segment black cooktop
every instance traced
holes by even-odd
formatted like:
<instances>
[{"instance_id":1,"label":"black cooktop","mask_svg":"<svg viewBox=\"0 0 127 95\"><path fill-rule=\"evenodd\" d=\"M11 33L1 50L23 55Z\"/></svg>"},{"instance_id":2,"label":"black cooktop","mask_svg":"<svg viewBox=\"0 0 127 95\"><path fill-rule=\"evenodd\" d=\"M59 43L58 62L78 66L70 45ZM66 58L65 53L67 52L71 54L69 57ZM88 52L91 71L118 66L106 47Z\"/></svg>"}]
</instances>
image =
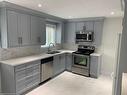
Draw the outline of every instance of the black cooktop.
<instances>
[{"instance_id":1,"label":"black cooktop","mask_svg":"<svg viewBox=\"0 0 127 95\"><path fill-rule=\"evenodd\" d=\"M95 47L93 46L89 46L79 45L78 48L78 50L72 53L78 54L87 55L89 55L95 51Z\"/></svg>"}]
</instances>

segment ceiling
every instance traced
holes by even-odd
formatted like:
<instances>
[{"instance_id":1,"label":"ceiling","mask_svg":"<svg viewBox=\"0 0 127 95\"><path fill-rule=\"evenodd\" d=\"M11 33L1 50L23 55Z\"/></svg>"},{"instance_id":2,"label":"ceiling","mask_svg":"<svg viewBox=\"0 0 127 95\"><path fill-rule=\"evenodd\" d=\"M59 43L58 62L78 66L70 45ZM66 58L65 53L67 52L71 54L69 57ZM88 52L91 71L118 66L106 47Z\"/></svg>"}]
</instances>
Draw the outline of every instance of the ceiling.
<instances>
[{"instance_id":1,"label":"ceiling","mask_svg":"<svg viewBox=\"0 0 127 95\"><path fill-rule=\"evenodd\" d=\"M98 17L102 16L107 17L118 17L123 16L123 14L121 6L122 4L121 5L121 0L0 0L2 1L6 1L20 5L29 8L43 12L56 16L67 19L74 18L79 18L94 17ZM42 4L42 7L38 7L38 4ZM111 14L112 11L112 16Z\"/></svg>"}]
</instances>

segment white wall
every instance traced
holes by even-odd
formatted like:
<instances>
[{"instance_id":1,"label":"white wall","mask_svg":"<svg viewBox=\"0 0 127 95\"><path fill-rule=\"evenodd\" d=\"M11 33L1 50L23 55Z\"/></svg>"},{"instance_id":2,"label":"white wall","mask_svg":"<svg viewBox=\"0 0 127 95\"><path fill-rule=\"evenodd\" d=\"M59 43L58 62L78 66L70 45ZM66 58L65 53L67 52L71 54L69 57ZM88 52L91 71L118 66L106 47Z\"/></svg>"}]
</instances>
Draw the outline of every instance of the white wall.
<instances>
[{"instance_id":1,"label":"white wall","mask_svg":"<svg viewBox=\"0 0 127 95\"><path fill-rule=\"evenodd\" d=\"M118 33L121 32L122 32L122 17L118 17L116 18L106 18L104 22L103 33L102 41L101 50L103 51L101 51L103 54L102 61L102 65L101 70L102 74L107 75L111 74L112 73L114 68L113 68L116 63L116 58L115 60L117 49L118 37Z\"/></svg>"},{"instance_id":2,"label":"white wall","mask_svg":"<svg viewBox=\"0 0 127 95\"><path fill-rule=\"evenodd\" d=\"M118 62L119 60L118 64L119 65L118 68L117 72L118 70L118 75L116 75L116 90L115 88L116 95L121 95L122 86L121 88L122 84L121 86L122 82L122 76L123 78L122 74L125 73L127 73L127 0L125 0L125 7L124 14L123 29L122 36L120 49L120 53L118 57L119 57L119 58Z\"/></svg>"}]
</instances>

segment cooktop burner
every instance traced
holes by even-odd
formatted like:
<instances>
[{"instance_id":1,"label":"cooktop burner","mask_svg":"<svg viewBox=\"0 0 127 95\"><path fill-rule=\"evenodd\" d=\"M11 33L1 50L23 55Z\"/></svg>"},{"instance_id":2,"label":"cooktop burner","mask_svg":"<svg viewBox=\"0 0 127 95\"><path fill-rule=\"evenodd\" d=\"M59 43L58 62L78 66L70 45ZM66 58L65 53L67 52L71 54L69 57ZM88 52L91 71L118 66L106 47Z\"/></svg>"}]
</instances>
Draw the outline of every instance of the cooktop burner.
<instances>
[{"instance_id":1,"label":"cooktop burner","mask_svg":"<svg viewBox=\"0 0 127 95\"><path fill-rule=\"evenodd\" d=\"M78 54L89 55L95 51L95 47L94 46L90 46L80 45L78 46L78 50L75 52L72 53Z\"/></svg>"}]
</instances>

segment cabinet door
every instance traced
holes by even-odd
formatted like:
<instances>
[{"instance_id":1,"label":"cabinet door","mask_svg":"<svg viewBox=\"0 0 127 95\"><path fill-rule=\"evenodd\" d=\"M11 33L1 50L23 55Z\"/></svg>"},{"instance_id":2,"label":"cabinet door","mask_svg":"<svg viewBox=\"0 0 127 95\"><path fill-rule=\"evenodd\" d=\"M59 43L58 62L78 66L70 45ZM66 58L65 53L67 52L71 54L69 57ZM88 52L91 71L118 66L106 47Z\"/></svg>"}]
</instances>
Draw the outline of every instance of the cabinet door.
<instances>
[{"instance_id":1,"label":"cabinet door","mask_svg":"<svg viewBox=\"0 0 127 95\"><path fill-rule=\"evenodd\" d=\"M84 26L86 26L86 30L91 31L95 32L94 31L94 22L92 21L86 21L88 22L84 22Z\"/></svg>"},{"instance_id":2,"label":"cabinet door","mask_svg":"<svg viewBox=\"0 0 127 95\"><path fill-rule=\"evenodd\" d=\"M56 39L55 37L55 42L61 44L62 42L62 38L63 40L62 36L63 38L62 34L64 30L63 31L64 27L63 23L59 23L58 25L57 23L56 34L55 32Z\"/></svg>"},{"instance_id":3,"label":"cabinet door","mask_svg":"<svg viewBox=\"0 0 127 95\"><path fill-rule=\"evenodd\" d=\"M25 78L19 81L16 81L16 92L17 94L21 94L26 91L26 79Z\"/></svg>"},{"instance_id":4,"label":"cabinet door","mask_svg":"<svg viewBox=\"0 0 127 95\"><path fill-rule=\"evenodd\" d=\"M77 22L76 25L76 32L83 30L84 24L84 22Z\"/></svg>"},{"instance_id":5,"label":"cabinet door","mask_svg":"<svg viewBox=\"0 0 127 95\"><path fill-rule=\"evenodd\" d=\"M18 35L18 14L16 12L12 11L7 11L7 22L8 26L7 24L8 28L8 43L9 47L15 47L19 46Z\"/></svg>"},{"instance_id":6,"label":"cabinet door","mask_svg":"<svg viewBox=\"0 0 127 95\"><path fill-rule=\"evenodd\" d=\"M39 60L37 61L35 61L19 65L20 66L16 66L14 72L15 70L15 79L16 83L15 81L16 85L16 89L15 87L16 90L16 93L20 93L21 94L33 87L39 84L40 82L40 64L41 64Z\"/></svg>"},{"instance_id":7,"label":"cabinet door","mask_svg":"<svg viewBox=\"0 0 127 95\"><path fill-rule=\"evenodd\" d=\"M60 59L59 55L55 55L57 56L54 56L53 69L53 74L54 76L60 73L60 60L58 59Z\"/></svg>"},{"instance_id":8,"label":"cabinet door","mask_svg":"<svg viewBox=\"0 0 127 95\"><path fill-rule=\"evenodd\" d=\"M93 77L98 78L100 74L101 68L100 69L101 65L101 55L91 55L90 69L90 73L91 77Z\"/></svg>"},{"instance_id":9,"label":"cabinet door","mask_svg":"<svg viewBox=\"0 0 127 95\"><path fill-rule=\"evenodd\" d=\"M66 54L66 70L71 71L72 69L72 54Z\"/></svg>"},{"instance_id":10,"label":"cabinet door","mask_svg":"<svg viewBox=\"0 0 127 95\"><path fill-rule=\"evenodd\" d=\"M75 43L75 37L76 27L76 23L70 22L68 23L66 23L65 26L65 35L64 38L65 36L64 40L65 38L65 43Z\"/></svg>"},{"instance_id":11,"label":"cabinet door","mask_svg":"<svg viewBox=\"0 0 127 95\"><path fill-rule=\"evenodd\" d=\"M65 69L65 54L61 54L63 55L60 55L60 72L63 72Z\"/></svg>"},{"instance_id":12,"label":"cabinet door","mask_svg":"<svg viewBox=\"0 0 127 95\"><path fill-rule=\"evenodd\" d=\"M37 45L38 43L38 35L39 27L38 29L39 23L38 22L38 18L34 16L31 16L31 44L33 45Z\"/></svg>"},{"instance_id":13,"label":"cabinet door","mask_svg":"<svg viewBox=\"0 0 127 95\"><path fill-rule=\"evenodd\" d=\"M45 27L46 29L44 19L34 16L31 16L31 42L33 45L37 45L41 44L44 45L46 41L46 32Z\"/></svg>"},{"instance_id":14,"label":"cabinet door","mask_svg":"<svg viewBox=\"0 0 127 95\"><path fill-rule=\"evenodd\" d=\"M86 28L86 30L91 31L95 30L94 29L94 22L92 21L86 21L84 22L80 22L76 23L76 30L77 32L83 30L84 25Z\"/></svg>"},{"instance_id":15,"label":"cabinet door","mask_svg":"<svg viewBox=\"0 0 127 95\"><path fill-rule=\"evenodd\" d=\"M21 40L21 45L24 45L22 46L26 45L30 45L30 16L25 14L20 14L19 12L18 17L18 31L20 35L19 36Z\"/></svg>"},{"instance_id":16,"label":"cabinet door","mask_svg":"<svg viewBox=\"0 0 127 95\"><path fill-rule=\"evenodd\" d=\"M46 43L46 21L42 18L38 18L40 19L39 22L40 23L39 26L39 30L38 33L39 31L38 36L38 41L40 45L45 45Z\"/></svg>"},{"instance_id":17,"label":"cabinet door","mask_svg":"<svg viewBox=\"0 0 127 95\"><path fill-rule=\"evenodd\" d=\"M94 43L93 44L97 46L100 46L102 41L103 27L103 21L96 21L94 25Z\"/></svg>"}]
</instances>

